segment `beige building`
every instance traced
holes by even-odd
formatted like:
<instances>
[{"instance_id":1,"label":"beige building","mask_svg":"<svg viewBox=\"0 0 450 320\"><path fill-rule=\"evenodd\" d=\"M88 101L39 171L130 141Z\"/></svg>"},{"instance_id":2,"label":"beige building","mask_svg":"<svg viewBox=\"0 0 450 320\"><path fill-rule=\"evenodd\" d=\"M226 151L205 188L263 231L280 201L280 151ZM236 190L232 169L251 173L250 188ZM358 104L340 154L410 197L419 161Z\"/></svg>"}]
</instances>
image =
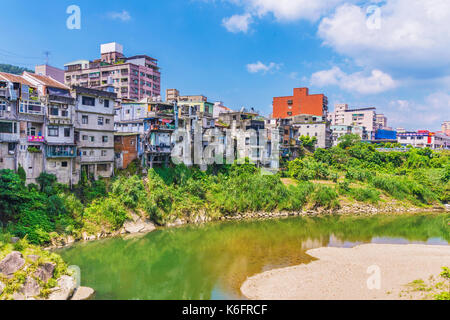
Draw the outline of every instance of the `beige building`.
<instances>
[{"instance_id":1,"label":"beige building","mask_svg":"<svg viewBox=\"0 0 450 320\"><path fill-rule=\"evenodd\" d=\"M336 104L334 112L329 113L328 118L332 126L339 125L351 126L364 127L368 134L368 139L372 140L375 139L375 135L377 128L378 130L377 121L376 108L367 108L349 109L348 104ZM387 118L386 123L387 125Z\"/></svg>"},{"instance_id":2,"label":"beige building","mask_svg":"<svg viewBox=\"0 0 450 320\"><path fill-rule=\"evenodd\" d=\"M72 96L76 99L75 106L75 138L78 148L77 174L81 176L83 171L89 176L97 179L100 177L109 177L113 176L114 162L114 102L117 97L115 93L75 86L72 86Z\"/></svg>"},{"instance_id":3,"label":"beige building","mask_svg":"<svg viewBox=\"0 0 450 320\"><path fill-rule=\"evenodd\" d=\"M387 117L383 114L376 114L376 125L377 129L384 129L388 128L388 121Z\"/></svg>"}]
</instances>

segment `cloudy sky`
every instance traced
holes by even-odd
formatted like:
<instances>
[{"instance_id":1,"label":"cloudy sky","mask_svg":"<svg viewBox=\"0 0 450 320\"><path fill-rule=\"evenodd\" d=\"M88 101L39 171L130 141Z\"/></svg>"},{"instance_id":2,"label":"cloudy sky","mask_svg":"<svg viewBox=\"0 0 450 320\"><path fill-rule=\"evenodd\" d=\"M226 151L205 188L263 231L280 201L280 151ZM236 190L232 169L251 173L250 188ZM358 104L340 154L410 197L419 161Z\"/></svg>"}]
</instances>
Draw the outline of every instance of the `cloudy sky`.
<instances>
[{"instance_id":1,"label":"cloudy sky","mask_svg":"<svg viewBox=\"0 0 450 320\"><path fill-rule=\"evenodd\" d=\"M37 7L26 1L10 1L3 4L0 26L3 31L3 40L0 49L0 63L8 63L30 67L44 61L44 51L50 51L50 64L60 67L65 63L79 59L93 59L99 57L99 43L116 41L123 44L127 55L146 54L158 59L162 70L162 89L176 87L184 94L205 94L212 100L221 100L230 108L253 107L266 115L271 113L272 97L290 95L293 87L310 87L311 93L325 93L329 98L332 111L334 103L347 103L353 107L375 106L389 117L391 126L412 129L425 129L438 130L442 121L450 119L450 0L387 0L383 1L331 0L161 0L129 1L42 0ZM70 30L66 28L67 7L74 4L81 8L81 30Z\"/></svg>"}]
</instances>

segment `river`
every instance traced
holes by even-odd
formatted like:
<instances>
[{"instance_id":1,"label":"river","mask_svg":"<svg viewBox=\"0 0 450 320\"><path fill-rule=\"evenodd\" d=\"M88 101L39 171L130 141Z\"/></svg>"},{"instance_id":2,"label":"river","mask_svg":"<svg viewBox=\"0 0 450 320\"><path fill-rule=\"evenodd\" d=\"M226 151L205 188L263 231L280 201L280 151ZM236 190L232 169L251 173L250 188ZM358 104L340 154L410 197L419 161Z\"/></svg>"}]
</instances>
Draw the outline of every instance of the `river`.
<instances>
[{"instance_id":1,"label":"river","mask_svg":"<svg viewBox=\"0 0 450 320\"><path fill-rule=\"evenodd\" d=\"M94 288L97 292L96 299L103 300L179 300L242 299L240 287L247 277L272 269L291 266L312 261L312 257L305 253L309 249L328 246L349 247L365 243L405 244L412 243L424 243L432 245L448 245L450 241L450 214L418 214L414 215L383 215L368 217L303 217L258 221L244 221L213 223L201 226L187 226L179 228L163 229L139 237L109 239L86 243L80 243L58 252L71 265L78 265L81 269L81 285Z\"/></svg>"}]
</instances>

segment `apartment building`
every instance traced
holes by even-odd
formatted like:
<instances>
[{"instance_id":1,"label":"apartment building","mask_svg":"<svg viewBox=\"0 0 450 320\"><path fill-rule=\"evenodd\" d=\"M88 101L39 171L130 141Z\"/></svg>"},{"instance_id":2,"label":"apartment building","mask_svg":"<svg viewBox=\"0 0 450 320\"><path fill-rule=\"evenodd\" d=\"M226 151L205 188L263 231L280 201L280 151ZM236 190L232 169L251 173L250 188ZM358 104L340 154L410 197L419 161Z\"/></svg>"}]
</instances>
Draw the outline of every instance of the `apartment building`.
<instances>
[{"instance_id":1,"label":"apartment building","mask_svg":"<svg viewBox=\"0 0 450 320\"><path fill-rule=\"evenodd\" d=\"M105 90L112 87L118 98L123 99L139 100L143 98L152 97L157 97L161 95L161 74L157 59L144 55L138 55L126 57L123 52L123 46L116 42L101 45L101 58L93 61L85 60L78 60L65 65L65 84L69 86L74 85L101 90Z\"/></svg>"},{"instance_id":2,"label":"apartment building","mask_svg":"<svg viewBox=\"0 0 450 320\"><path fill-rule=\"evenodd\" d=\"M376 114L376 128L379 129L388 129L388 121L387 117L383 114Z\"/></svg>"},{"instance_id":3,"label":"apartment building","mask_svg":"<svg viewBox=\"0 0 450 320\"><path fill-rule=\"evenodd\" d=\"M328 113L328 98L323 94L315 94L309 95L309 88L294 88L293 92L293 96L279 97L273 97L273 111L272 118L285 118L305 114L318 116L326 118Z\"/></svg>"},{"instance_id":4,"label":"apartment building","mask_svg":"<svg viewBox=\"0 0 450 320\"><path fill-rule=\"evenodd\" d=\"M45 172L55 175L60 183L71 185L78 182L78 177L74 174L76 171L75 161L77 154L75 141L74 118L74 110L75 100L71 95L70 88L50 77L24 72L23 77L37 88L41 102L46 106L46 115L44 118L44 126L43 130L44 136L44 163L43 168Z\"/></svg>"},{"instance_id":5,"label":"apartment building","mask_svg":"<svg viewBox=\"0 0 450 320\"><path fill-rule=\"evenodd\" d=\"M248 111L244 109L238 112L223 113L219 115L219 123L223 125L226 129L230 130L230 134L231 138L229 142L231 145L227 146L227 152L231 153L232 158L241 160L245 158L248 158L258 165L261 166L267 166L269 161L267 151L268 134L265 127L266 123L265 119L253 110Z\"/></svg>"},{"instance_id":6,"label":"apartment building","mask_svg":"<svg viewBox=\"0 0 450 320\"><path fill-rule=\"evenodd\" d=\"M306 115L298 115L291 118L291 123L293 130L293 136L295 140L299 140L303 136L310 137L314 137L317 139L316 148L322 148L324 149L332 147L332 139L330 125L326 118L322 117L305 114Z\"/></svg>"},{"instance_id":7,"label":"apartment building","mask_svg":"<svg viewBox=\"0 0 450 320\"><path fill-rule=\"evenodd\" d=\"M44 65L39 65L35 66L35 73L36 75L45 76L49 77L59 82L64 84L64 70L46 64Z\"/></svg>"},{"instance_id":8,"label":"apartment building","mask_svg":"<svg viewBox=\"0 0 450 320\"><path fill-rule=\"evenodd\" d=\"M379 127L377 125L376 108L366 108L350 109L347 104L337 104L335 107L335 111L330 113L328 116L328 120L330 121L332 126L341 125L347 126L364 127L368 134L368 140L374 140L375 138L376 131ZM387 119L386 122L387 125Z\"/></svg>"},{"instance_id":9,"label":"apartment building","mask_svg":"<svg viewBox=\"0 0 450 320\"><path fill-rule=\"evenodd\" d=\"M97 179L100 177L109 177L113 176L114 162L114 103L117 97L115 93L77 86L71 86L71 92L72 96L75 100L75 114L74 118L75 136L75 141L78 147L78 154L76 170L76 174L80 177L83 172L89 177Z\"/></svg>"},{"instance_id":10,"label":"apartment building","mask_svg":"<svg viewBox=\"0 0 450 320\"><path fill-rule=\"evenodd\" d=\"M18 119L18 102L21 95L22 84L25 85L32 85L20 77L4 73L0 73L0 169L5 169L16 170L18 165L17 162L17 156L20 139L20 123Z\"/></svg>"},{"instance_id":11,"label":"apartment building","mask_svg":"<svg viewBox=\"0 0 450 320\"><path fill-rule=\"evenodd\" d=\"M27 178L27 183L36 183L36 180L44 170L44 153L43 155L45 140L44 136L46 107L41 100L37 86L32 83L21 76L4 73L0 73L0 79L3 84L4 89L2 90L4 95L1 112L3 132L1 140L1 157L4 162L0 161L0 168L17 169L20 165L24 168Z\"/></svg>"},{"instance_id":12,"label":"apartment building","mask_svg":"<svg viewBox=\"0 0 450 320\"><path fill-rule=\"evenodd\" d=\"M115 120L115 128L119 135L135 133L139 135L138 144L138 156L142 158L142 165L152 167L156 165L169 165L171 152L173 147L172 138L172 134L177 127L178 123L178 110L173 103L154 101L148 98L137 102L133 102L123 103L121 108L116 109Z\"/></svg>"},{"instance_id":13,"label":"apartment building","mask_svg":"<svg viewBox=\"0 0 450 320\"><path fill-rule=\"evenodd\" d=\"M215 102L213 108L213 118L215 119L219 119L220 114L223 113L229 113L234 111L231 109L225 106L224 106L223 102L219 101L217 102Z\"/></svg>"},{"instance_id":14,"label":"apartment building","mask_svg":"<svg viewBox=\"0 0 450 320\"><path fill-rule=\"evenodd\" d=\"M140 139L140 133L120 133L116 132L114 135L115 167L118 169L127 169L130 164L134 161L138 159L141 152L140 147L141 144Z\"/></svg>"}]
</instances>

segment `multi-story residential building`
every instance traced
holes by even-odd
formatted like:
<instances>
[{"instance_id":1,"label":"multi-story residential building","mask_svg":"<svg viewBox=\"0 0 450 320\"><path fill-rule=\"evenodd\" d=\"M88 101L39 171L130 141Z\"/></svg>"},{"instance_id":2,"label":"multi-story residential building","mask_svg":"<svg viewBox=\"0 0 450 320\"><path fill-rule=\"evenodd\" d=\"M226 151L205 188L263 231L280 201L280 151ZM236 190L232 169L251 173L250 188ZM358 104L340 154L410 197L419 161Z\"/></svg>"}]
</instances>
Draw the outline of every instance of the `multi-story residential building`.
<instances>
[{"instance_id":1,"label":"multi-story residential building","mask_svg":"<svg viewBox=\"0 0 450 320\"><path fill-rule=\"evenodd\" d=\"M375 139L376 129L377 131L376 112L376 108L367 108L349 109L348 104L339 104L335 106L335 111L329 114L328 119L331 123L332 126L338 125L353 126L360 127L364 127L368 133L368 139L371 140Z\"/></svg>"},{"instance_id":2,"label":"multi-story residential building","mask_svg":"<svg viewBox=\"0 0 450 320\"><path fill-rule=\"evenodd\" d=\"M294 88L294 92L293 96L281 97L273 97L273 111L272 118L285 118L305 114L318 116L326 118L328 113L328 98L323 94L319 94L309 95L309 88Z\"/></svg>"},{"instance_id":3,"label":"multi-story residential building","mask_svg":"<svg viewBox=\"0 0 450 320\"><path fill-rule=\"evenodd\" d=\"M35 73L36 75L47 76L61 83L64 83L64 70L45 64L46 65L41 65L35 66Z\"/></svg>"},{"instance_id":4,"label":"multi-story residential building","mask_svg":"<svg viewBox=\"0 0 450 320\"><path fill-rule=\"evenodd\" d=\"M176 89L167 89L166 92L166 101L171 102L179 101L178 100L178 98L180 95L179 91Z\"/></svg>"},{"instance_id":5,"label":"multi-story residential building","mask_svg":"<svg viewBox=\"0 0 450 320\"><path fill-rule=\"evenodd\" d=\"M326 118L322 117L305 114L306 115L298 115L291 118L291 123L293 130L293 136L295 140L299 140L301 136L314 137L317 139L316 148L330 148L332 144L331 132L330 125Z\"/></svg>"},{"instance_id":6,"label":"multi-story residential building","mask_svg":"<svg viewBox=\"0 0 450 320\"><path fill-rule=\"evenodd\" d=\"M17 159L18 147L20 140L20 125L18 118L17 107L21 89L22 82L32 85L20 77L3 73L0 73L0 169L4 169L17 170Z\"/></svg>"},{"instance_id":7,"label":"multi-story residential building","mask_svg":"<svg viewBox=\"0 0 450 320\"><path fill-rule=\"evenodd\" d=\"M376 128L379 129L387 129L388 127L388 121L387 117L383 114L376 114Z\"/></svg>"},{"instance_id":8,"label":"multi-story residential building","mask_svg":"<svg viewBox=\"0 0 450 320\"><path fill-rule=\"evenodd\" d=\"M101 58L93 61L83 60L74 61L65 65L65 84L103 90L112 86L118 98L123 99L139 100L143 98L152 97L157 97L161 95L161 73L157 63L157 60L146 55L138 55L129 57L125 57L123 53L123 47L119 44L115 43L101 44Z\"/></svg>"},{"instance_id":9,"label":"multi-story residential building","mask_svg":"<svg viewBox=\"0 0 450 320\"><path fill-rule=\"evenodd\" d=\"M215 119L219 119L220 114L223 113L229 113L234 111L231 109L225 106L224 106L223 102L219 101L214 103L213 112L213 118Z\"/></svg>"},{"instance_id":10,"label":"multi-story residential building","mask_svg":"<svg viewBox=\"0 0 450 320\"><path fill-rule=\"evenodd\" d=\"M78 182L78 177L74 174L76 170L75 160L77 155L75 141L74 137L75 133L74 128L74 110L75 100L71 95L70 88L59 82L49 77L30 73L24 72L23 77L35 86L38 90L41 102L46 106L46 115L44 119L44 128L43 130L45 139L44 158L44 171L55 175L60 183L71 185Z\"/></svg>"},{"instance_id":11,"label":"multi-story residential building","mask_svg":"<svg viewBox=\"0 0 450 320\"><path fill-rule=\"evenodd\" d=\"M443 121L442 128L442 132L447 135L450 136L450 121L445 121L444 123Z\"/></svg>"},{"instance_id":12,"label":"multi-story residential building","mask_svg":"<svg viewBox=\"0 0 450 320\"><path fill-rule=\"evenodd\" d=\"M151 99L144 99L138 102L123 103L121 108L116 109L115 122L116 131L123 134L128 133L135 133L139 135L138 157L142 157L142 166L167 165L170 163L170 155L172 151L172 132L176 129L178 122L178 111L173 103L152 101Z\"/></svg>"},{"instance_id":13,"label":"multi-story residential building","mask_svg":"<svg viewBox=\"0 0 450 320\"><path fill-rule=\"evenodd\" d=\"M71 89L72 96L75 100L75 115L74 119L75 131L75 141L78 147L78 154L76 172L80 177L83 172L88 176L96 178L103 177L109 177L113 176L114 162L114 103L117 95L114 93L77 86L72 86Z\"/></svg>"},{"instance_id":14,"label":"multi-story residential building","mask_svg":"<svg viewBox=\"0 0 450 320\"><path fill-rule=\"evenodd\" d=\"M44 170L44 154L43 154L45 139L45 122L46 106L41 100L37 86L32 83L21 76L3 73L0 73L0 78L6 87L6 95L3 101L5 110L3 113L3 118L9 121L3 121L5 129L2 130L13 133L4 134L2 141L9 138L7 157L4 151L6 150L5 143L2 143L2 153L4 161L8 168L12 168L13 156L15 170L20 166L24 168L27 178L27 183L36 183L36 180ZM17 142L17 134L19 138ZM8 127L12 125L11 129Z\"/></svg>"},{"instance_id":15,"label":"multi-story residential building","mask_svg":"<svg viewBox=\"0 0 450 320\"><path fill-rule=\"evenodd\" d=\"M416 132L405 132L397 133L397 141L403 146L412 146L416 148L429 148L437 150L438 149L450 149L450 137L442 133L434 133L427 130L420 130Z\"/></svg>"},{"instance_id":16,"label":"multi-story residential building","mask_svg":"<svg viewBox=\"0 0 450 320\"><path fill-rule=\"evenodd\" d=\"M223 113L219 115L219 123L223 125L226 129L230 130L230 146L227 146L227 156L232 156L232 158L240 160L248 158L258 165L261 166L267 166L270 161L269 156L267 153L267 147L268 135L265 126L266 120L253 110L248 111L244 110L236 112Z\"/></svg>"},{"instance_id":17,"label":"multi-story residential building","mask_svg":"<svg viewBox=\"0 0 450 320\"><path fill-rule=\"evenodd\" d=\"M141 153L140 146L141 145L139 133L124 133L115 133L114 136L115 165L116 169L127 169L130 164L134 161L138 159Z\"/></svg>"}]
</instances>

